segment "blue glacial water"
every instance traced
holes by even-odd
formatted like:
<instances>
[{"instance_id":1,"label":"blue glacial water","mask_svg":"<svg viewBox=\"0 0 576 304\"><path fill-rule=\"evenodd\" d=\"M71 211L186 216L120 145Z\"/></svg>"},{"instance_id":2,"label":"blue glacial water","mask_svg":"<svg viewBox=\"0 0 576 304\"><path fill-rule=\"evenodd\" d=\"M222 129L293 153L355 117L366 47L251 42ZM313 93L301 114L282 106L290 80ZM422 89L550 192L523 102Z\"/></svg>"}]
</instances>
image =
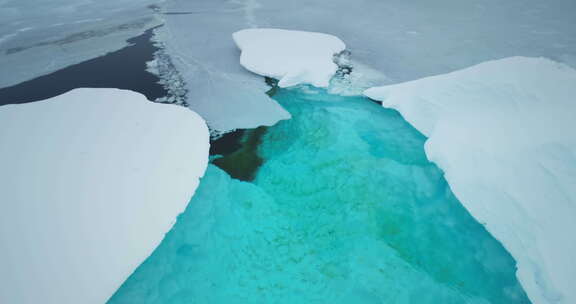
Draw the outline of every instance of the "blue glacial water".
<instances>
[{"instance_id":1,"label":"blue glacial water","mask_svg":"<svg viewBox=\"0 0 576 304\"><path fill-rule=\"evenodd\" d=\"M323 90L278 90L274 96L294 117L269 128L252 145L257 153L259 169L245 181L234 179L218 167L210 165L193 199L161 244L112 297L109 303L287 303L324 303L328 304L383 303L447 304L452 303L530 303L515 277L515 261L484 227L473 219L451 192L440 170L426 159L423 148L425 138L408 124L397 112L386 109L364 98L328 95Z\"/></svg>"}]
</instances>

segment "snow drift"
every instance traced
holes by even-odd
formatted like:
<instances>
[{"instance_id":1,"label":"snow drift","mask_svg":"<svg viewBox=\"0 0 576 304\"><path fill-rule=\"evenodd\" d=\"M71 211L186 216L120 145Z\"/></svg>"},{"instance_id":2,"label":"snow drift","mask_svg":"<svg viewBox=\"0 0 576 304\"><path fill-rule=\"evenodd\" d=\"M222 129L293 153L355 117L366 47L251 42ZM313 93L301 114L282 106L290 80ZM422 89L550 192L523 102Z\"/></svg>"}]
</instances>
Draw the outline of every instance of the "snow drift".
<instances>
[{"instance_id":1,"label":"snow drift","mask_svg":"<svg viewBox=\"0 0 576 304\"><path fill-rule=\"evenodd\" d=\"M576 230L576 136L574 136L576 111L576 71L565 65L541 58L513 57L484 63L460 71L395 85L372 88L364 92L366 96L383 102L384 106L396 109L412 124L429 138L426 144L426 156L442 168L453 191L465 206L514 256L518 264L517 275L533 303L576 303L576 291L573 286L576 275L576 241L572 232Z\"/></svg>"},{"instance_id":2,"label":"snow drift","mask_svg":"<svg viewBox=\"0 0 576 304\"><path fill-rule=\"evenodd\" d=\"M203 120L196 114L181 107L157 104L148 101L139 93L114 89L78 89L49 100L21 105L0 106L0 193L1 197L0 212L0 270L0 303L104 303L141 262L153 251L176 220L176 216L184 210L207 166L209 142L208 130Z\"/></svg>"},{"instance_id":3,"label":"snow drift","mask_svg":"<svg viewBox=\"0 0 576 304\"><path fill-rule=\"evenodd\" d=\"M236 44L241 51L240 63L247 69L257 74L278 79L280 87L287 87L302 84L311 84L318 87L328 87L330 80L339 67L333 62L334 56L346 48L345 43L335 36L321 33L275 29L246 29L234 33L233 37Z\"/></svg>"}]
</instances>

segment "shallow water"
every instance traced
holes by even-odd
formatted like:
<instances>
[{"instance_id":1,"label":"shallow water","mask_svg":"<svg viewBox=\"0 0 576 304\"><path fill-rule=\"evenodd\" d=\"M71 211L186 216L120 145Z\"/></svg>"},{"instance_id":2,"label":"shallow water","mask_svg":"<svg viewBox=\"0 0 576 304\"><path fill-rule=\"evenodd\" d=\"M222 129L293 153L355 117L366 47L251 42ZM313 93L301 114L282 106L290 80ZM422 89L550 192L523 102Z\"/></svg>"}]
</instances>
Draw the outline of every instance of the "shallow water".
<instances>
[{"instance_id":1,"label":"shallow water","mask_svg":"<svg viewBox=\"0 0 576 304\"><path fill-rule=\"evenodd\" d=\"M249 182L234 179L214 165L210 165L191 203L161 244L112 297L110 303L424 303L530 303L515 277L515 262L499 243L478 223L474 220L452 194L440 170L426 159L423 148L425 139L394 111L386 109L364 98L328 95L322 90L278 90L274 96L294 117L267 129L254 150L262 161Z\"/></svg>"}]
</instances>

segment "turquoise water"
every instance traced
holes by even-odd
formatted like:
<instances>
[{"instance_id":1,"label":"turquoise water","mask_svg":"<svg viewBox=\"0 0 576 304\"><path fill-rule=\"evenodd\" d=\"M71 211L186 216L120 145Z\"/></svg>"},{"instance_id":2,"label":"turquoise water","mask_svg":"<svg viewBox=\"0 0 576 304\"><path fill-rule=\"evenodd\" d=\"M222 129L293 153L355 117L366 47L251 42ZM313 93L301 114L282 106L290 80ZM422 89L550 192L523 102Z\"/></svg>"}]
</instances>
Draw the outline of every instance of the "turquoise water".
<instances>
[{"instance_id":1,"label":"turquoise water","mask_svg":"<svg viewBox=\"0 0 576 304\"><path fill-rule=\"evenodd\" d=\"M268 129L261 139L257 150L262 162L251 183L237 180L211 164L190 204L161 244L112 297L109 303L325 303L329 304L378 303L530 303L515 277L515 262L505 249L474 220L452 194L440 170L426 159L423 148L425 138L404 121L398 113L384 108L364 98L333 96L317 90L293 90L278 90L274 96L294 117Z\"/></svg>"}]
</instances>

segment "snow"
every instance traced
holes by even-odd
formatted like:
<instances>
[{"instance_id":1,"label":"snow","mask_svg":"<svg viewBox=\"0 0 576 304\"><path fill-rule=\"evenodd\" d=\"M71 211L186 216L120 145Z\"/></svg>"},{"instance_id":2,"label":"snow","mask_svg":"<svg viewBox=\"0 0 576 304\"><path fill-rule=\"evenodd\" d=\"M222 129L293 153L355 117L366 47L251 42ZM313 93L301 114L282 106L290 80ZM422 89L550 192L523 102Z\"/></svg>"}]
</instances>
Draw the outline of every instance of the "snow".
<instances>
[{"instance_id":1,"label":"snow","mask_svg":"<svg viewBox=\"0 0 576 304\"><path fill-rule=\"evenodd\" d=\"M344 50L346 46L339 38L328 34L278 29L260 29L246 29L234 33L233 37L236 44L241 51L240 64L249 70L257 74L278 79L278 87L288 87L303 84L311 84L318 87L328 87L330 80L339 67L334 62L334 56Z\"/></svg>"},{"instance_id":2,"label":"snow","mask_svg":"<svg viewBox=\"0 0 576 304\"><path fill-rule=\"evenodd\" d=\"M148 0L70 0L36 1L24 0L22 1L0 1L0 67L10 67L10 73L0 73L0 88L11 86L58 70L120 49L128 44L126 40L142 33L147 29L160 24L152 9L147 6L158 1Z\"/></svg>"},{"instance_id":3,"label":"snow","mask_svg":"<svg viewBox=\"0 0 576 304\"><path fill-rule=\"evenodd\" d=\"M182 107L152 103L139 93L114 89L78 89L42 102L0 107L0 191L2 197L0 208L0 270L0 303L104 303L142 261L148 257L174 223L177 215L184 210L206 168L208 159L209 137L206 125L198 115Z\"/></svg>"},{"instance_id":4,"label":"snow","mask_svg":"<svg viewBox=\"0 0 576 304\"><path fill-rule=\"evenodd\" d=\"M482 63L463 70L399 84L368 89L364 95L383 102L383 106L397 109L408 121L429 138L426 143L426 155L442 169L453 191L473 216L486 227L498 239L516 259L518 266L517 276L533 303L576 303L576 291L573 286L576 275L576 243L572 231L576 231L576 140L574 135L576 111L576 71L566 65L542 58L514 57Z\"/></svg>"}]
</instances>

